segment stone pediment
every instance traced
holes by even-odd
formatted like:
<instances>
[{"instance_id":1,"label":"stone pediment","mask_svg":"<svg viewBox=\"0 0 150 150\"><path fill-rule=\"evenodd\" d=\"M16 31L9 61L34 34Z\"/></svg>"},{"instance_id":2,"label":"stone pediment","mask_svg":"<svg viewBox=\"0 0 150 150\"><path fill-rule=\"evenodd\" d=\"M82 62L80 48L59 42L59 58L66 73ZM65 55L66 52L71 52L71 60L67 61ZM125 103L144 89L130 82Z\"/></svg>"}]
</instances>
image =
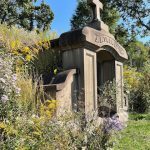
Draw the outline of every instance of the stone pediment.
<instances>
[{"instance_id":1,"label":"stone pediment","mask_svg":"<svg viewBox=\"0 0 150 150\"><path fill-rule=\"evenodd\" d=\"M53 48L59 49L64 51L69 50L76 48L85 47L91 48L91 50L96 51L97 51L104 46L109 46L113 48L119 56L123 59L128 59L128 56L126 50L115 40L114 36L110 34L110 33L103 30L98 31L90 27L85 27L82 29L76 30L64 33L59 37L61 38L51 41L51 44Z\"/></svg>"}]
</instances>

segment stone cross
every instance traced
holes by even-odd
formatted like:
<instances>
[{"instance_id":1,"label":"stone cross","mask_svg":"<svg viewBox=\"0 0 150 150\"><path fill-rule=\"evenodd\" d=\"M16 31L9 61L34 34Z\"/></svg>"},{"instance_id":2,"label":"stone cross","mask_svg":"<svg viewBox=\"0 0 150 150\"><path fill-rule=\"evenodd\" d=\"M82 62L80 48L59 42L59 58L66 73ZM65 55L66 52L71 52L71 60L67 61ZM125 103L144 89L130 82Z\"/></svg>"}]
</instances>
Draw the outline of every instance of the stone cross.
<instances>
[{"instance_id":1,"label":"stone cross","mask_svg":"<svg viewBox=\"0 0 150 150\"><path fill-rule=\"evenodd\" d=\"M88 4L90 4L92 8L93 14L93 20L100 21L101 21L100 14L100 9L103 9L103 4L98 0L88 0Z\"/></svg>"}]
</instances>

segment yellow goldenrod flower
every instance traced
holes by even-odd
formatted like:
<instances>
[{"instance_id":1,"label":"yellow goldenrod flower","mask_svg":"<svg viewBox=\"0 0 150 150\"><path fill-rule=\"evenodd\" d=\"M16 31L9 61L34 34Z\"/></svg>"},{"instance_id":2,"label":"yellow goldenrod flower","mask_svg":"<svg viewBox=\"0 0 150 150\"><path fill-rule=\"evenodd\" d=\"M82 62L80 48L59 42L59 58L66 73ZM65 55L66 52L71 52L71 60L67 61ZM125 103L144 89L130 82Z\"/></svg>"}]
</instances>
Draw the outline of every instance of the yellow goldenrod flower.
<instances>
[{"instance_id":1,"label":"yellow goldenrod flower","mask_svg":"<svg viewBox=\"0 0 150 150\"><path fill-rule=\"evenodd\" d=\"M25 61L31 61L32 57L31 55L26 55L25 59L27 60Z\"/></svg>"},{"instance_id":2,"label":"yellow goldenrod flower","mask_svg":"<svg viewBox=\"0 0 150 150\"><path fill-rule=\"evenodd\" d=\"M13 40L10 44L11 49L15 49L16 47L16 42L14 41Z\"/></svg>"},{"instance_id":3,"label":"yellow goldenrod flower","mask_svg":"<svg viewBox=\"0 0 150 150\"><path fill-rule=\"evenodd\" d=\"M0 129L4 129L6 126L3 122L0 122Z\"/></svg>"},{"instance_id":4,"label":"yellow goldenrod flower","mask_svg":"<svg viewBox=\"0 0 150 150\"><path fill-rule=\"evenodd\" d=\"M40 40L38 43L39 46L42 46L42 42Z\"/></svg>"},{"instance_id":5,"label":"yellow goldenrod flower","mask_svg":"<svg viewBox=\"0 0 150 150\"><path fill-rule=\"evenodd\" d=\"M52 103L48 105L48 108L51 109L55 109L56 108L56 104L54 103Z\"/></svg>"},{"instance_id":6,"label":"yellow goldenrod flower","mask_svg":"<svg viewBox=\"0 0 150 150\"><path fill-rule=\"evenodd\" d=\"M49 47L48 43L44 42L46 43L43 43L43 47L46 49L50 48Z\"/></svg>"},{"instance_id":7,"label":"yellow goldenrod flower","mask_svg":"<svg viewBox=\"0 0 150 150\"><path fill-rule=\"evenodd\" d=\"M30 52L30 48L28 47L24 47L22 51L22 52L26 53Z\"/></svg>"}]
</instances>

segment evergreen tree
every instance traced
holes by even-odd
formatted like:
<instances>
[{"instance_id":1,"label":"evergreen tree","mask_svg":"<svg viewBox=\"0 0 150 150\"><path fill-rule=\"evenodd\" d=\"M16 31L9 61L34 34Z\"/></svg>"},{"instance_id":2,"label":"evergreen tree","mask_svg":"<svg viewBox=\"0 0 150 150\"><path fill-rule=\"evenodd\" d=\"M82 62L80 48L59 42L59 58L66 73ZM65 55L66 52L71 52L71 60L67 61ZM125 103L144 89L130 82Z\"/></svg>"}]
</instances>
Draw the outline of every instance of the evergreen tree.
<instances>
[{"instance_id":1,"label":"evergreen tree","mask_svg":"<svg viewBox=\"0 0 150 150\"><path fill-rule=\"evenodd\" d=\"M150 15L149 1L147 0L101 0L104 6L104 8L101 14L102 14L101 18L110 28L110 32L113 33L114 33L114 27L115 29L119 19L122 19L122 26L127 29L130 34L132 34L134 33L138 35L140 34L142 36L146 36L149 34L150 28L150 24L149 13ZM87 4L87 0L78 0L78 5L74 15L73 16L71 20L71 28L74 29L78 29L76 28L82 27L89 22L90 18L89 13L90 15L90 9L88 5Z\"/></svg>"},{"instance_id":2,"label":"evergreen tree","mask_svg":"<svg viewBox=\"0 0 150 150\"><path fill-rule=\"evenodd\" d=\"M78 5L76 9L75 13L72 18L71 21L71 28L72 30L84 27L86 25L90 22L91 18L91 12L90 8L87 3L87 0L79 0L78 3ZM114 34L116 26L117 26L117 23L119 19L119 14L115 8L110 5L110 3L106 2L109 0L102 0L104 1L100 1L102 2L104 6L104 10L102 11L102 15L101 17L104 22L110 27L110 32Z\"/></svg>"},{"instance_id":3,"label":"evergreen tree","mask_svg":"<svg viewBox=\"0 0 150 150\"><path fill-rule=\"evenodd\" d=\"M32 30L35 28L37 28L41 30L45 30L48 29L54 17L53 13L48 5L45 4L43 0L39 6L36 5L37 0L1 0L0 3L0 20L1 24L6 23L7 23L8 26L16 25L24 28L31 31Z\"/></svg>"}]
</instances>

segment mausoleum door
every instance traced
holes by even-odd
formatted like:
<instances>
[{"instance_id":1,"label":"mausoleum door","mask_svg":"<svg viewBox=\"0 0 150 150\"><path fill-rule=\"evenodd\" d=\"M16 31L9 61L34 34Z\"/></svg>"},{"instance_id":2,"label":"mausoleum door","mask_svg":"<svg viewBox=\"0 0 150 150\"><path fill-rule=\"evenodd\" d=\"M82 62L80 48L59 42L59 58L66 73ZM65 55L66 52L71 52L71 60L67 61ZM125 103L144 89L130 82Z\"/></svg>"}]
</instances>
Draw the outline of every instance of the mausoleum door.
<instances>
[{"instance_id":1,"label":"mausoleum door","mask_svg":"<svg viewBox=\"0 0 150 150\"><path fill-rule=\"evenodd\" d=\"M98 52L97 55L97 84L98 88L102 86L107 82L109 81L113 81L113 80L115 77L115 59L111 53L105 50Z\"/></svg>"},{"instance_id":2,"label":"mausoleum door","mask_svg":"<svg viewBox=\"0 0 150 150\"><path fill-rule=\"evenodd\" d=\"M102 97L99 97L101 93L100 89L105 85L105 83L113 82L115 79L115 59L111 53L107 51L104 50L97 53L97 85L98 89L97 87L98 101L98 113L100 117L102 117L110 115L111 111L110 105L108 103L104 103L104 101L100 98Z\"/></svg>"},{"instance_id":3,"label":"mausoleum door","mask_svg":"<svg viewBox=\"0 0 150 150\"><path fill-rule=\"evenodd\" d=\"M113 81L113 80L115 76L115 61L113 60L109 61L105 61L101 63L96 64L99 66L97 66L98 74L97 72L98 76L98 87L102 86L103 85L107 82L109 81Z\"/></svg>"}]
</instances>

